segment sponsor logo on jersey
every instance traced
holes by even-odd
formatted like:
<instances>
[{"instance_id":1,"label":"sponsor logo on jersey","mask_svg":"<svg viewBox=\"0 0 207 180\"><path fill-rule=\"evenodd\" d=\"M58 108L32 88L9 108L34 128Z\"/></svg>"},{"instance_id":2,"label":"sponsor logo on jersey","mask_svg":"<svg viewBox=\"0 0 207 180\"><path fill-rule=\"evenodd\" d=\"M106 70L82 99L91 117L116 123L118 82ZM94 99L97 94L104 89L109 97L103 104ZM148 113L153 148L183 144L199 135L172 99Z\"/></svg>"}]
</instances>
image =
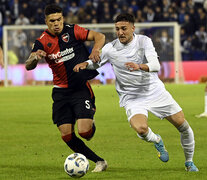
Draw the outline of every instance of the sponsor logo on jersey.
<instances>
[{"instance_id":1,"label":"sponsor logo on jersey","mask_svg":"<svg viewBox=\"0 0 207 180\"><path fill-rule=\"evenodd\" d=\"M52 53L54 54L49 54L48 57L50 60L54 60L57 64L58 63L62 62L67 61L73 58L75 55L73 47L69 48L67 48L63 51L57 52L56 54Z\"/></svg>"},{"instance_id":2,"label":"sponsor logo on jersey","mask_svg":"<svg viewBox=\"0 0 207 180\"><path fill-rule=\"evenodd\" d=\"M75 56L75 53L71 53L73 54L70 54L59 59L56 59L55 62L58 63L70 60L71 59Z\"/></svg>"},{"instance_id":3,"label":"sponsor logo on jersey","mask_svg":"<svg viewBox=\"0 0 207 180\"><path fill-rule=\"evenodd\" d=\"M68 33L64 33L62 36L62 40L67 43L68 41L69 43L69 37L70 37Z\"/></svg>"}]
</instances>

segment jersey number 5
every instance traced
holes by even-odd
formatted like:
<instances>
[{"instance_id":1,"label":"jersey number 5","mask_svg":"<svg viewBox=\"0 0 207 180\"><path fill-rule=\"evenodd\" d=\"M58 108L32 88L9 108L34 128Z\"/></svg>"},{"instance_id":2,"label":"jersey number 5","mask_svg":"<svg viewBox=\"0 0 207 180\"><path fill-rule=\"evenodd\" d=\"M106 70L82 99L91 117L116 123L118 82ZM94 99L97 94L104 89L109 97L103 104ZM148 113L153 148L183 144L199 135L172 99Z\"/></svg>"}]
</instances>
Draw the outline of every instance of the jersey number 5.
<instances>
[{"instance_id":1,"label":"jersey number 5","mask_svg":"<svg viewBox=\"0 0 207 180\"><path fill-rule=\"evenodd\" d=\"M84 106L88 109L90 109L90 101L88 100L85 101L86 106Z\"/></svg>"}]
</instances>

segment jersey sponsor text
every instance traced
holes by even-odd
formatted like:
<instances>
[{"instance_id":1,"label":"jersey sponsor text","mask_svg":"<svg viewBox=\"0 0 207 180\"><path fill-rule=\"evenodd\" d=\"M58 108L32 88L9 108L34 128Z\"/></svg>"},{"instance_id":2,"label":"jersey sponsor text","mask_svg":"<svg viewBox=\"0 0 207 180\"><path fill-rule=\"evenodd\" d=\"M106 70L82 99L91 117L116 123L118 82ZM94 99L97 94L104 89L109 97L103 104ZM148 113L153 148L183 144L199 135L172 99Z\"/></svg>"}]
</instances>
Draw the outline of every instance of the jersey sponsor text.
<instances>
[{"instance_id":1,"label":"jersey sponsor text","mask_svg":"<svg viewBox=\"0 0 207 180\"><path fill-rule=\"evenodd\" d=\"M73 47L69 48L67 48L63 51L59 51L59 52L55 54L53 53L54 54L49 54L48 57L50 60L55 60L56 64L57 63L65 61L72 59L75 55Z\"/></svg>"}]
</instances>

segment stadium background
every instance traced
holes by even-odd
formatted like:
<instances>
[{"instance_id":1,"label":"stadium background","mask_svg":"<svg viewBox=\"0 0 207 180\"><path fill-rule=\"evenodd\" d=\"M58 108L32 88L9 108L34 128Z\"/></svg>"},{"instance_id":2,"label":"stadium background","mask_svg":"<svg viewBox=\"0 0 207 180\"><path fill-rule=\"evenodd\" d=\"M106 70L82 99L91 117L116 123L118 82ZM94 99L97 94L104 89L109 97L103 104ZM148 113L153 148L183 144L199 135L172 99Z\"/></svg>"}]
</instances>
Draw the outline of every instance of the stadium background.
<instances>
[{"instance_id":1,"label":"stadium background","mask_svg":"<svg viewBox=\"0 0 207 180\"><path fill-rule=\"evenodd\" d=\"M141 0L73 0L69 1L65 0L33 0L29 1L23 0L1 0L0 11L0 41L2 45L3 25L44 25L44 8L47 3L58 3L63 9L66 23L88 24L113 23L113 20L119 12L128 12L134 14L137 23L164 22L178 22L180 26L180 44L181 58L184 77L186 83L206 82L206 74L205 70L207 67L206 58L207 60L207 35L206 31L207 25L207 11L204 7L204 0L149 0L147 1ZM50 84L52 79L51 72L44 63L37 67L38 69L32 72L26 72L23 65L30 52L32 44L38 35L31 30L28 34L20 30L18 31L13 31L10 35L9 41L10 50L8 53L8 64L10 65L8 68L8 78L11 85L39 84ZM173 43L174 43L171 30L168 28L164 28L153 34L152 30L148 30L141 32L149 36L153 39L154 44L160 58L160 61L164 70L159 72L159 75L162 80L166 82L173 82L174 77L173 50ZM100 69L100 74L94 82L105 84L114 82L114 76L112 68L108 65ZM4 69L0 69L0 80L2 86L5 75ZM115 38L113 35L106 40L109 41ZM87 44L90 52L91 44ZM157 38L153 38L155 33ZM27 80L23 79L27 76Z\"/></svg>"}]
</instances>

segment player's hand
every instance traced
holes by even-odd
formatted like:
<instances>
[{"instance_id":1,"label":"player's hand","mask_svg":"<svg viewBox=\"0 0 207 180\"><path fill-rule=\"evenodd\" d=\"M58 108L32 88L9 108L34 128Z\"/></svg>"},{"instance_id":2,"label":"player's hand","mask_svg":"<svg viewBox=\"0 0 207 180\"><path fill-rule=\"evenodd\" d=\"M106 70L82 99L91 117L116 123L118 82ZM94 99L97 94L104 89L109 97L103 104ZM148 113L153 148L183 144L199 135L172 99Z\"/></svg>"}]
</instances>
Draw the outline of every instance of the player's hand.
<instances>
[{"instance_id":1,"label":"player's hand","mask_svg":"<svg viewBox=\"0 0 207 180\"><path fill-rule=\"evenodd\" d=\"M73 69L74 72L79 72L81 70L86 69L87 65L88 67L88 62L82 62L84 63L77 64Z\"/></svg>"},{"instance_id":2,"label":"player's hand","mask_svg":"<svg viewBox=\"0 0 207 180\"><path fill-rule=\"evenodd\" d=\"M35 54L36 54L36 59L38 60L42 60L45 56L46 58L46 52L42 50L37 50Z\"/></svg>"},{"instance_id":3,"label":"player's hand","mask_svg":"<svg viewBox=\"0 0 207 180\"><path fill-rule=\"evenodd\" d=\"M92 50L91 55L90 53L89 59L93 61L95 63L100 61L100 51L98 50Z\"/></svg>"},{"instance_id":4,"label":"player's hand","mask_svg":"<svg viewBox=\"0 0 207 180\"><path fill-rule=\"evenodd\" d=\"M140 65L137 64L132 62L128 62L126 63L125 64L126 68L130 71L135 71L140 70Z\"/></svg>"}]
</instances>

